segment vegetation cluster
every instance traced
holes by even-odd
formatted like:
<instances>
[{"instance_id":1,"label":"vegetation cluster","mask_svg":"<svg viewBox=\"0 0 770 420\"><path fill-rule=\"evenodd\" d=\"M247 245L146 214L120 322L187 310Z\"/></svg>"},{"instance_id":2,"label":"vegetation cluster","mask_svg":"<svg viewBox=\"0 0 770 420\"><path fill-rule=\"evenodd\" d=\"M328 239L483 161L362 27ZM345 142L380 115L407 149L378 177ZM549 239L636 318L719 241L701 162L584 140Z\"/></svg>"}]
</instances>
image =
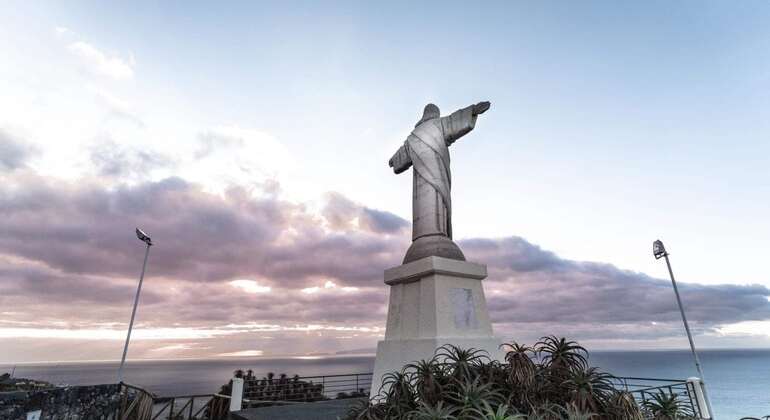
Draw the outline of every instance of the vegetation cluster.
<instances>
[{"instance_id":1,"label":"vegetation cluster","mask_svg":"<svg viewBox=\"0 0 770 420\"><path fill-rule=\"evenodd\" d=\"M532 347L515 343L504 345L506 351L505 362L492 361L486 352L447 345L438 349L433 358L409 364L401 372L391 372L383 377L383 385L378 395L350 411L345 420L386 420L397 419L420 420L673 420L695 419L677 395L661 393L641 404L621 385L621 381L609 374L589 365L588 352L575 342L552 336L542 338Z\"/></svg>"},{"instance_id":2,"label":"vegetation cluster","mask_svg":"<svg viewBox=\"0 0 770 420\"><path fill-rule=\"evenodd\" d=\"M3 373L0 377L0 392L23 391L34 391L54 388L54 385L44 381L22 378L14 378L8 373Z\"/></svg>"},{"instance_id":3,"label":"vegetation cluster","mask_svg":"<svg viewBox=\"0 0 770 420\"><path fill-rule=\"evenodd\" d=\"M313 402L330 399L325 394L323 384L302 380L297 374L290 378L285 374L280 374L276 379L275 374L271 372L260 379L254 375L252 370L243 371L239 369L234 372L234 377L244 379L244 391L245 407L259 407L273 405L274 402ZM363 397L367 396L363 389L348 393L342 392L337 394L336 399ZM232 380L220 389L220 395L230 395L232 387Z\"/></svg>"}]
</instances>

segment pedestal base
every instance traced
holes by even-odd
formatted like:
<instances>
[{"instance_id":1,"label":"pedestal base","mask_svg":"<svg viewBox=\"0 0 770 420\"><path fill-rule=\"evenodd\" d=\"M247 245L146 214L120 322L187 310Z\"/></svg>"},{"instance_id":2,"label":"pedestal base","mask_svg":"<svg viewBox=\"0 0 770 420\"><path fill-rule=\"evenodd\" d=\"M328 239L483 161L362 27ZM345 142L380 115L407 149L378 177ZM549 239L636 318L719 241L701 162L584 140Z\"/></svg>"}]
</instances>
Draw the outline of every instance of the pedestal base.
<instances>
[{"instance_id":1,"label":"pedestal base","mask_svg":"<svg viewBox=\"0 0 770 420\"><path fill-rule=\"evenodd\" d=\"M448 237L441 235L430 235L421 237L412 242L403 260L403 265L430 256L437 256L454 260L465 261L465 256L457 245Z\"/></svg>"},{"instance_id":2,"label":"pedestal base","mask_svg":"<svg viewBox=\"0 0 770 420\"><path fill-rule=\"evenodd\" d=\"M484 293L481 282L486 276L486 266L469 262L431 256L385 271L385 283L391 286L385 339L379 342L370 397L376 397L380 391L383 375L389 372L401 370L406 364L432 358L436 350L443 345L450 344L463 348L472 348L485 350L493 360L502 360L503 355L499 347L501 341L494 337L488 314Z\"/></svg>"},{"instance_id":3,"label":"pedestal base","mask_svg":"<svg viewBox=\"0 0 770 420\"><path fill-rule=\"evenodd\" d=\"M385 374L396 371L401 371L405 365L416 361L432 359L436 350L442 346L449 344L465 349L473 348L486 351L492 360L504 361L504 355L500 347L501 341L494 337L474 337L470 338L454 337L445 338L390 340L385 340L378 342L376 357L372 380L372 387L370 393L370 398L376 398L381 391L382 378Z\"/></svg>"}]
</instances>

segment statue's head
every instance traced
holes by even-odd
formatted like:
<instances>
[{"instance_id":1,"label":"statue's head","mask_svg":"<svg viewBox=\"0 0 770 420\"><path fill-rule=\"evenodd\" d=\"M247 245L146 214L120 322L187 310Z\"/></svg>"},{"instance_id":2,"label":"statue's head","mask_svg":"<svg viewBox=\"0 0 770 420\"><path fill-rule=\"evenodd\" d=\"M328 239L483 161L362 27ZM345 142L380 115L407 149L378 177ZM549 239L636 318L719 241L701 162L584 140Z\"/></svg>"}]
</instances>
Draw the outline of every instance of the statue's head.
<instances>
[{"instance_id":1,"label":"statue's head","mask_svg":"<svg viewBox=\"0 0 770 420\"><path fill-rule=\"evenodd\" d=\"M415 126L416 127L426 121L440 117L440 112L439 107L434 104L430 103L425 106L422 118Z\"/></svg>"}]
</instances>

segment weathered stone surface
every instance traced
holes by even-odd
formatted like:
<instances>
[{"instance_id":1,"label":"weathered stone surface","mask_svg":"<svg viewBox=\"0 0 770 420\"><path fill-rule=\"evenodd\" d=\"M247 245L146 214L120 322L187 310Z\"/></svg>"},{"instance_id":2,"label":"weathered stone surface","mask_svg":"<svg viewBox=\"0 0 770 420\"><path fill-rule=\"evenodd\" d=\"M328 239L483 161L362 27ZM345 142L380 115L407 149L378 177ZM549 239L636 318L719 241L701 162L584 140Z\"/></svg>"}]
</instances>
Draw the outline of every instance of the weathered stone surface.
<instances>
[{"instance_id":1,"label":"weathered stone surface","mask_svg":"<svg viewBox=\"0 0 770 420\"><path fill-rule=\"evenodd\" d=\"M104 385L63 387L38 391L8 392L0 393L0 419L7 420L26 420L26 413L37 410L41 410L41 420L53 420L66 419L70 420L93 419L107 419L113 417L120 404L119 384L114 384Z\"/></svg>"},{"instance_id":2,"label":"weathered stone surface","mask_svg":"<svg viewBox=\"0 0 770 420\"><path fill-rule=\"evenodd\" d=\"M437 256L454 260L465 261L465 257L458 245L453 241L447 237L442 235L432 235L418 238L411 244L404 258L403 263L406 264L430 256Z\"/></svg>"},{"instance_id":3,"label":"weathered stone surface","mask_svg":"<svg viewBox=\"0 0 770 420\"><path fill-rule=\"evenodd\" d=\"M413 262L388 269L384 273L384 283L391 286L400 283L405 283L414 282L433 274L443 274L455 277L474 279L481 280L487 277L487 270L486 265L469 262L465 262L433 256L424 258Z\"/></svg>"}]
</instances>

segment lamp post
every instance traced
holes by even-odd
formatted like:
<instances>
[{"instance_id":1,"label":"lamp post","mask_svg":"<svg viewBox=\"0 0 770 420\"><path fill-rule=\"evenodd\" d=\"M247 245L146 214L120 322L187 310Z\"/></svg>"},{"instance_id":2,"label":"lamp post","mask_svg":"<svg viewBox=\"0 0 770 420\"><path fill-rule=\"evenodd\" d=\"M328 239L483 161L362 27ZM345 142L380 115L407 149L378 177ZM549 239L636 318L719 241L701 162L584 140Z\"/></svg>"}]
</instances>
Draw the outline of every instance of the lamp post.
<instances>
[{"instance_id":1,"label":"lamp post","mask_svg":"<svg viewBox=\"0 0 770 420\"><path fill-rule=\"evenodd\" d=\"M690 347L698 373L703 385L703 392L706 405L711 419L713 419L714 415L708 395L706 391L705 379L689 326L682 303L678 289L671 266L668 254L661 240L656 240L653 244L653 254L656 259L665 258L680 312L689 342Z\"/></svg>"},{"instance_id":2,"label":"lamp post","mask_svg":"<svg viewBox=\"0 0 770 420\"><path fill-rule=\"evenodd\" d=\"M118 374L118 382L123 383L123 371L129 343L134 321L139 298L144 276L150 248L153 245L150 237L144 232L138 228L136 228L136 234L137 238L146 244L145 256L135 297L127 335L124 347Z\"/></svg>"}]
</instances>

